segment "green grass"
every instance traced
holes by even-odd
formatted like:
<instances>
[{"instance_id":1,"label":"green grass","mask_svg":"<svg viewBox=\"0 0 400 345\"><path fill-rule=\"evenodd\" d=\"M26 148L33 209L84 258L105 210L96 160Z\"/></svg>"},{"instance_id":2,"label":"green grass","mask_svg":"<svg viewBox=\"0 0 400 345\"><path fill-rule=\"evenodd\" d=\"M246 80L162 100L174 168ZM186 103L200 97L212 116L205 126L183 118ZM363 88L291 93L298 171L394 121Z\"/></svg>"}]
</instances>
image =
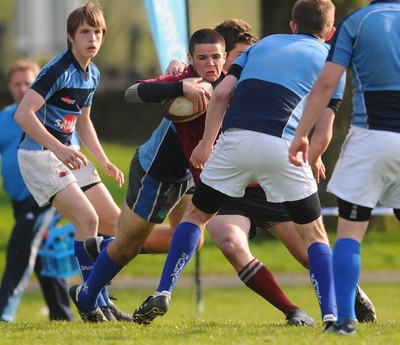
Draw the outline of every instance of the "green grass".
<instances>
[{"instance_id":1,"label":"green grass","mask_svg":"<svg viewBox=\"0 0 400 345\"><path fill-rule=\"evenodd\" d=\"M314 293L310 285L290 286L283 286L286 293L296 304L306 310L318 323L316 328L286 327L283 315L257 295L244 287L205 287L203 291L203 312L198 315L192 286L175 288L170 310L163 318L157 318L151 326L140 326L128 323L96 324L85 324L80 321L74 323L56 322L46 322L47 318L39 312L43 305L37 292L29 292L25 294L17 316L19 322L12 324L0 324L0 331L2 335L1 344L71 344L75 345L86 344L144 344L153 345L202 344L275 344L279 345L306 344L344 344L398 344L400 340L400 302L398 295L400 284L370 284L363 286L377 307L379 321L375 324L357 325L357 335L349 337L322 334L322 326L319 320L319 311ZM147 289L124 289L113 291L118 297L117 304L126 311L133 311L148 294Z\"/></svg>"},{"instance_id":2,"label":"green grass","mask_svg":"<svg viewBox=\"0 0 400 345\"><path fill-rule=\"evenodd\" d=\"M398 252L398 245L400 238L400 231L396 231L399 226L393 217L376 217L371 226L371 230L368 232L362 247L362 270L400 269L400 256ZM261 260L274 272L306 272L289 253L281 243L268 237L261 240L257 238L250 243L253 254ZM234 274L234 270L212 243L206 233L206 240L201 252L202 274L225 275ZM135 276L159 276L165 257L164 255L140 255L130 264L125 267L120 275ZM0 273L4 269L5 249L12 224L12 215L9 201L3 190L0 190ZM116 144L103 143L104 148L110 158L124 173L127 180L129 167L135 148ZM117 204L121 205L126 193L127 183L120 189L114 180L104 175L100 168L99 171L105 184L113 196ZM330 218L327 222L332 244L334 240L334 229L335 223ZM378 230L381 223L380 219L385 219L386 226L390 231ZM192 274L194 270L194 264L190 263L184 274Z\"/></svg>"},{"instance_id":3,"label":"green grass","mask_svg":"<svg viewBox=\"0 0 400 345\"><path fill-rule=\"evenodd\" d=\"M400 283L377 283L361 284L375 305L378 313L378 323L371 325L358 325L358 335L351 337L344 337L321 334L322 326L314 328L292 328L285 326L283 315L257 295L243 286L221 287L203 286L203 305L204 311L200 314L195 298L194 283L185 286L179 283L174 291L173 300L170 311L162 318L158 319L150 327L141 327L135 324L85 324L79 321L74 323L55 322L49 323L42 311L45 304L40 292L30 290L25 293L17 315L17 322L13 324L0 324L1 344L112 344L208 344L341 344L398 344L400 340L400 300L398 294ZM140 255L131 263L126 266L110 288L111 293L118 297L117 305L131 313L155 287L138 289L116 289L118 279L128 281L130 286L134 285L136 277L159 277L166 255ZM363 270L397 270L400 266L398 251L399 236L398 225L389 217L385 217L392 223L390 231L377 230L374 225L367 235L362 248ZM304 269L294 260L280 242L269 239L252 241L251 247L254 255L264 262L273 272L306 273ZM222 276L235 274L234 270L206 236L206 242L200 253L202 275ZM282 285L283 289L293 302L307 311L315 320L319 320L319 310L312 287L308 285ZM0 196L0 273L4 269L5 249L12 223L9 201L2 190ZM104 144L105 149L112 161L116 164L128 175L128 169L134 148L111 144ZM122 201L126 192L127 185L120 189L113 180L103 176L104 181L119 205ZM190 278L194 271L194 259L183 273L182 278ZM333 242L335 229L331 227L329 232ZM71 278L71 283L77 280L76 276Z\"/></svg>"}]
</instances>

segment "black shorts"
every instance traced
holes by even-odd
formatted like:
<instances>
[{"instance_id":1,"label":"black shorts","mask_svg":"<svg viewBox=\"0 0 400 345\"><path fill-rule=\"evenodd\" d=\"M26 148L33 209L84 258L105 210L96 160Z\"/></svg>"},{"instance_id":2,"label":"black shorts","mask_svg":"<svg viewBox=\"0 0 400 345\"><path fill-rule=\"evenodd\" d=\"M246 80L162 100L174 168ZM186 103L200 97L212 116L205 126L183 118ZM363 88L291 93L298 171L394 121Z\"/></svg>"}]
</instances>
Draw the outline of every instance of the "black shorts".
<instances>
[{"instance_id":1,"label":"black shorts","mask_svg":"<svg viewBox=\"0 0 400 345\"><path fill-rule=\"evenodd\" d=\"M126 199L127 205L138 215L150 223L159 224L163 223L166 218L176 205L182 198L194 185L193 178L179 183L165 183L156 179L143 170L139 161L138 152L136 152L132 160L129 172L129 184Z\"/></svg>"},{"instance_id":2,"label":"black shorts","mask_svg":"<svg viewBox=\"0 0 400 345\"><path fill-rule=\"evenodd\" d=\"M256 187L247 187L244 196L240 198L229 198L223 205L218 214L221 215L240 215L249 218L251 222L249 237L252 238L256 235L256 228L261 228L265 229L274 225L279 222L292 221L284 206L280 203L271 203L267 201L263 189L259 186Z\"/></svg>"}]
</instances>

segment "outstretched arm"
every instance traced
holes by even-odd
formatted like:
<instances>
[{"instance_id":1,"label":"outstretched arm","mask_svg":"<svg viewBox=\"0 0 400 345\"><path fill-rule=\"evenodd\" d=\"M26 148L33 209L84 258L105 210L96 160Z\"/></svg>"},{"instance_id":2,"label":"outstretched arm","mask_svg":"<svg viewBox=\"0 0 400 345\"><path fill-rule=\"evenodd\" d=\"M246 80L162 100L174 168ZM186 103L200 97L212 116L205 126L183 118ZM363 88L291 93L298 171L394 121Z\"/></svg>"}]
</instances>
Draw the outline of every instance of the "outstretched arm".
<instances>
[{"instance_id":1,"label":"outstretched arm","mask_svg":"<svg viewBox=\"0 0 400 345\"><path fill-rule=\"evenodd\" d=\"M332 138L333 126L335 115L334 111L330 108L326 108L316 124L310 141L310 146L308 156L308 161L313 170L316 181L319 183L321 179L326 179L326 170L321 158L322 154L324 153L328 146Z\"/></svg>"},{"instance_id":2,"label":"outstretched arm","mask_svg":"<svg viewBox=\"0 0 400 345\"><path fill-rule=\"evenodd\" d=\"M199 143L197 147L193 151L190 160L195 168L202 169L210 154L220 129L225 112L235 89L238 79L232 75L227 75L214 91L209 104L206 116L205 127L202 140Z\"/></svg>"},{"instance_id":3,"label":"outstretched arm","mask_svg":"<svg viewBox=\"0 0 400 345\"><path fill-rule=\"evenodd\" d=\"M87 149L96 159L99 163L101 167L106 173L109 176L113 177L118 183L119 187L123 186L124 180L124 175L114 164L110 162L101 145L98 139L98 137L90 117L90 107L82 108L82 114L78 118L76 126L76 130L82 143Z\"/></svg>"},{"instance_id":4,"label":"outstretched arm","mask_svg":"<svg viewBox=\"0 0 400 345\"><path fill-rule=\"evenodd\" d=\"M127 89L125 93L125 98L128 102L135 103L143 103L152 102L159 103L168 98L172 98L180 96L184 96L193 102L193 109L194 113L198 113L206 111L208 102L211 96L209 92L203 88L201 84L202 78L198 77L198 78L185 79L181 81L170 82L154 81L145 81L136 83Z\"/></svg>"}]
</instances>

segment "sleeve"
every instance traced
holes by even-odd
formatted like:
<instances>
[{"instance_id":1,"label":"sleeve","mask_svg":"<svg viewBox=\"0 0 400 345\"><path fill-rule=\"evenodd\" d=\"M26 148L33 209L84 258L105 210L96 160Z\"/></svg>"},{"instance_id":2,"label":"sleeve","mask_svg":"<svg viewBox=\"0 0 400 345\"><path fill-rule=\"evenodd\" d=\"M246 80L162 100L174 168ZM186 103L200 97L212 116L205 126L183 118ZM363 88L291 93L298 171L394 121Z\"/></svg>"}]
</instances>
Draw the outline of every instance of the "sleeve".
<instances>
[{"instance_id":1,"label":"sleeve","mask_svg":"<svg viewBox=\"0 0 400 345\"><path fill-rule=\"evenodd\" d=\"M182 82L138 82L128 88L125 92L125 101L132 103L148 103L146 102L160 103L163 99L168 98L178 97L183 95L183 86Z\"/></svg>"},{"instance_id":2,"label":"sleeve","mask_svg":"<svg viewBox=\"0 0 400 345\"><path fill-rule=\"evenodd\" d=\"M332 109L334 111L335 115L337 114L340 106L342 102L342 100L338 99L331 99L327 107Z\"/></svg>"},{"instance_id":3,"label":"sleeve","mask_svg":"<svg viewBox=\"0 0 400 345\"><path fill-rule=\"evenodd\" d=\"M64 81L64 75L59 73L53 68L49 68L47 69L43 69L38 76L32 85L31 88L41 95L46 101L55 93L55 91L62 88Z\"/></svg>"},{"instance_id":4,"label":"sleeve","mask_svg":"<svg viewBox=\"0 0 400 345\"><path fill-rule=\"evenodd\" d=\"M241 66L234 63L230 66L230 67L228 71L228 75L232 75L238 79L239 80L241 73L243 69Z\"/></svg>"},{"instance_id":5,"label":"sleeve","mask_svg":"<svg viewBox=\"0 0 400 345\"><path fill-rule=\"evenodd\" d=\"M350 66L353 54L353 46L356 39L356 34L357 26L354 22L354 16L349 16L340 24L338 29L335 34L332 45L327 60L345 67L349 67Z\"/></svg>"}]
</instances>

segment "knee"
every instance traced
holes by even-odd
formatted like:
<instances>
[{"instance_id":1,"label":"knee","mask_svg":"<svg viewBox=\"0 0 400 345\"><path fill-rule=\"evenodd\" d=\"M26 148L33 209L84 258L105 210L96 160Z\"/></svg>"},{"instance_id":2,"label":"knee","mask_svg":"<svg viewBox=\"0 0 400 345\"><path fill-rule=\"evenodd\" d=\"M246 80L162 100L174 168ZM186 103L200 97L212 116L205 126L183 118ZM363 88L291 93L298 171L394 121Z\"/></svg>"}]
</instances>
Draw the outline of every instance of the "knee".
<instances>
[{"instance_id":1,"label":"knee","mask_svg":"<svg viewBox=\"0 0 400 345\"><path fill-rule=\"evenodd\" d=\"M221 241L219 247L222 252L227 258L231 258L235 256L239 251L240 253L241 248L240 244L233 238L231 237L227 237Z\"/></svg>"},{"instance_id":2,"label":"knee","mask_svg":"<svg viewBox=\"0 0 400 345\"><path fill-rule=\"evenodd\" d=\"M95 233L90 236L95 236L98 228L99 220L98 215L94 212L86 212L86 213L82 215L76 219L76 224L74 223L77 229L85 229L85 232Z\"/></svg>"}]
</instances>

